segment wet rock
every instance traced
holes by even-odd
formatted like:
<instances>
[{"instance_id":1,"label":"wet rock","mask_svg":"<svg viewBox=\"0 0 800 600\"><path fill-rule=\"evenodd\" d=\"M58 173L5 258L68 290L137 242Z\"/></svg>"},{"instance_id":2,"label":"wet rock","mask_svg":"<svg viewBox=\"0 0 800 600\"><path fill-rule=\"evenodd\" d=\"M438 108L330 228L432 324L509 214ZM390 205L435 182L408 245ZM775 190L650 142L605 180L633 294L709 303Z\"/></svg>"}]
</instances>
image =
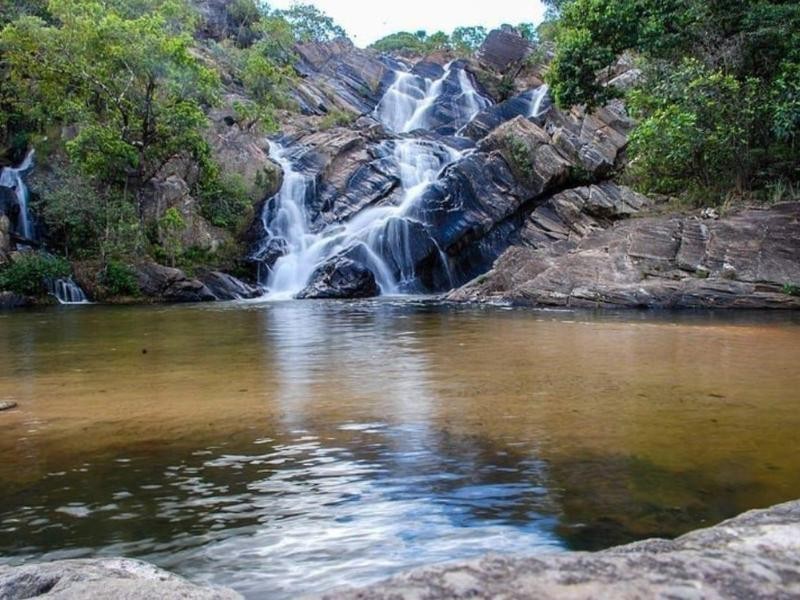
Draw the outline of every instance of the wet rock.
<instances>
[{"instance_id":1,"label":"wet rock","mask_svg":"<svg viewBox=\"0 0 800 600\"><path fill-rule=\"evenodd\" d=\"M800 204L795 202L760 210L752 209L718 221L700 221L692 217L655 217L635 219L619 223L607 229L598 220L596 232L580 216L564 219L563 207L550 207L559 219L538 220L538 239L533 227L499 259L492 270L483 277L449 294L454 301L500 301L529 305L583 307L741 308L800 308L800 298L785 293L784 286L800 280ZM537 221L538 208L530 217Z\"/></svg>"},{"instance_id":2,"label":"wet rock","mask_svg":"<svg viewBox=\"0 0 800 600\"><path fill-rule=\"evenodd\" d=\"M231 589L208 587L195 585L180 577L162 570L142 561L119 558L86 560L67 560L13 567L0 566L0 598L7 600L21 600L27 598L44 597L54 600L76 600L90 598L122 598L128 600L238 600L242 597Z\"/></svg>"},{"instance_id":3,"label":"wet rock","mask_svg":"<svg viewBox=\"0 0 800 600\"><path fill-rule=\"evenodd\" d=\"M0 412L10 410L15 408L19 405L15 402L11 401L0 401Z\"/></svg>"},{"instance_id":4,"label":"wet rock","mask_svg":"<svg viewBox=\"0 0 800 600\"><path fill-rule=\"evenodd\" d=\"M330 600L376 600L488 598L526 599L531 598L588 600L594 598L726 598L746 600L753 598L792 598L800 595L800 500L762 510L752 511L713 527L693 532L674 540L649 540L594 553L576 552L544 553L528 557L508 556L489 556L468 562L423 568L359 590L339 590L321 596Z\"/></svg>"},{"instance_id":5,"label":"wet rock","mask_svg":"<svg viewBox=\"0 0 800 600\"><path fill-rule=\"evenodd\" d=\"M490 32L478 52L478 59L485 65L502 73L528 56L533 49L530 43L511 28L502 28Z\"/></svg>"},{"instance_id":6,"label":"wet rock","mask_svg":"<svg viewBox=\"0 0 800 600\"><path fill-rule=\"evenodd\" d=\"M23 307L32 306L33 302L31 298L8 291L0 291L0 310L7 309L21 308Z\"/></svg>"},{"instance_id":7,"label":"wet rock","mask_svg":"<svg viewBox=\"0 0 800 600\"><path fill-rule=\"evenodd\" d=\"M140 289L145 296L167 302L182 303L216 301L216 296L200 280L189 277L179 269L168 267L154 263L141 263L134 268Z\"/></svg>"},{"instance_id":8,"label":"wet rock","mask_svg":"<svg viewBox=\"0 0 800 600\"><path fill-rule=\"evenodd\" d=\"M367 268L351 259L343 257L335 257L317 269L313 274L307 287L297 295L297 299L367 298L377 296L381 293L373 273Z\"/></svg>"},{"instance_id":9,"label":"wet rock","mask_svg":"<svg viewBox=\"0 0 800 600\"><path fill-rule=\"evenodd\" d=\"M479 113L464 129L463 134L475 140L480 140L500 125L517 117L529 118L531 111L535 89L531 89L490 107ZM549 97L542 101L542 114L536 121L541 126L544 122L544 113L551 108L551 103Z\"/></svg>"},{"instance_id":10,"label":"wet rock","mask_svg":"<svg viewBox=\"0 0 800 600\"><path fill-rule=\"evenodd\" d=\"M201 271L196 277L214 296L216 300L225 301L257 298L264 294L258 286L253 286L238 279L229 274L217 271Z\"/></svg>"}]
</instances>

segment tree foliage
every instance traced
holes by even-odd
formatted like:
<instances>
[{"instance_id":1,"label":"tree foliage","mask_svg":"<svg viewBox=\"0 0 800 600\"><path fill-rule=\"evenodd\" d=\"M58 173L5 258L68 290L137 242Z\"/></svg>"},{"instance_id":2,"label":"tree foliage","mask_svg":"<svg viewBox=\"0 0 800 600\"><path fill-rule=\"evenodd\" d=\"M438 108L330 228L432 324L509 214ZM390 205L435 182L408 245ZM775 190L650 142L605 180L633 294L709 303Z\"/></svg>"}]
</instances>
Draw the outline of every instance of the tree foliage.
<instances>
[{"instance_id":1,"label":"tree foliage","mask_svg":"<svg viewBox=\"0 0 800 600\"><path fill-rule=\"evenodd\" d=\"M215 73L195 60L190 53L191 37L183 28L187 17L186 6L176 0L144 0L115 3L95 1L51 0L47 8L58 24L50 24L37 17L25 16L8 25L0 35L7 71L6 81L14 90L17 110L42 126L54 123L81 125L78 134L67 146L70 156L89 175L105 181L123 184L128 181L140 183L152 177L164 163L178 151L197 148L203 143L199 133L205 120L202 104L213 100L218 83Z\"/></svg>"},{"instance_id":2,"label":"tree foliage","mask_svg":"<svg viewBox=\"0 0 800 600\"><path fill-rule=\"evenodd\" d=\"M337 38L347 38L347 32L330 17L311 4L294 4L290 9L275 11L275 16L282 18L290 24L296 40L303 42L311 42L330 41Z\"/></svg>"},{"instance_id":3,"label":"tree foliage","mask_svg":"<svg viewBox=\"0 0 800 600\"><path fill-rule=\"evenodd\" d=\"M566 0L548 3L551 16L556 18L557 53L547 76L559 106L582 104L592 108L620 94L616 89L603 83L621 54L635 57L644 76L626 96L639 124L631 138L632 173L645 189L673 193L688 189L721 197L732 190L742 193L777 180L797 181L800 156L797 135L800 128L800 3L776 0Z\"/></svg>"}]
</instances>

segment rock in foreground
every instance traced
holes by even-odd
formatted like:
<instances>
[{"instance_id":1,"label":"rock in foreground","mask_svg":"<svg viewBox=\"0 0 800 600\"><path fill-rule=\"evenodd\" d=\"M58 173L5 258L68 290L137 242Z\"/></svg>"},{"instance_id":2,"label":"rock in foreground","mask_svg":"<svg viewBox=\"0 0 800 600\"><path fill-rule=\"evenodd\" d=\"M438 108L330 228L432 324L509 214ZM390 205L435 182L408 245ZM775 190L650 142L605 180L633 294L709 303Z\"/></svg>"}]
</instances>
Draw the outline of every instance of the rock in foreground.
<instances>
[{"instance_id":1,"label":"rock in foreground","mask_svg":"<svg viewBox=\"0 0 800 600\"><path fill-rule=\"evenodd\" d=\"M28 598L45 597L49 600L80 600L98 598L114 598L120 600L241 600L240 594L228 589L197 586L180 577L162 570L142 561L116 558L90 560L68 560L14 567L0 567L0 597L4 600L19 600Z\"/></svg>"},{"instance_id":2,"label":"rock in foreground","mask_svg":"<svg viewBox=\"0 0 800 600\"><path fill-rule=\"evenodd\" d=\"M579 600L595 598L635 599L644 598L726 598L748 600L754 598L800 598L800 500L763 510L749 512L711 528L692 532L673 541L651 540L593 553L582 552L543 554L526 558L491 556L470 562L420 569L364 589L333 592L323 597L332 600L375 600L488 598L521 599L562 599Z\"/></svg>"}]
</instances>

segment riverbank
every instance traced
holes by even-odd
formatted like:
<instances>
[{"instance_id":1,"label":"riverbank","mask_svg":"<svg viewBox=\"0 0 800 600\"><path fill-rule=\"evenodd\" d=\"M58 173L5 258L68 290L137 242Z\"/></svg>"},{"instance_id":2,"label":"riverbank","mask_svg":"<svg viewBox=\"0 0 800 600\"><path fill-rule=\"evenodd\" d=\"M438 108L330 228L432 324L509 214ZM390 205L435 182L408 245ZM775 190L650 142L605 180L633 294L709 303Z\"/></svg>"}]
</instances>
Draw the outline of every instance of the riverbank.
<instances>
[{"instance_id":1,"label":"riverbank","mask_svg":"<svg viewBox=\"0 0 800 600\"><path fill-rule=\"evenodd\" d=\"M652 539L598 552L543 553L528 557L494 555L473 561L423 568L365 588L335 590L317 597L327 600L373 600L487 598L585 599L603 597L625 598L711 597L745 599L759 597L788 598L800 595L800 500L746 513L715 526L690 533L673 540ZM0 567L0 598L7 600L42 597L55 600L123 597L129 600L173 599L232 600L242 597L232 590L193 585L184 579L143 562L125 559L99 559L54 562L13 567Z\"/></svg>"}]
</instances>

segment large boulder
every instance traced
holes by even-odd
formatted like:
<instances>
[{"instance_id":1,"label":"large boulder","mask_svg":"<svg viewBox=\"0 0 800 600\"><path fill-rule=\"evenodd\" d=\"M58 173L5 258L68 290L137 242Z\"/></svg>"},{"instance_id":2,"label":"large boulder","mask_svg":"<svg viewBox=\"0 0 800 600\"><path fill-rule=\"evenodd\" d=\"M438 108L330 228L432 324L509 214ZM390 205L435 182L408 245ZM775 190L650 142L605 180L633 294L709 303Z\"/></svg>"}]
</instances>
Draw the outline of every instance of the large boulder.
<instances>
[{"instance_id":1,"label":"large boulder","mask_svg":"<svg viewBox=\"0 0 800 600\"><path fill-rule=\"evenodd\" d=\"M533 50L532 45L512 28L506 27L489 32L478 52L478 59L485 65L497 71L503 73L527 57Z\"/></svg>"},{"instance_id":2,"label":"large boulder","mask_svg":"<svg viewBox=\"0 0 800 600\"><path fill-rule=\"evenodd\" d=\"M757 598L794 598L800 596L800 500L762 510L752 511L711 528L695 531L672 541L656 539L613 548L596 553L576 552L544 553L527 557L513 556L490 556L466 562L421 568L363 589L333 591L321 597L329 600L400 600L424 598L428 600L504 598L510 600L535 598L585 600L604 598L631 600L643 598L726 598L738 600Z\"/></svg>"},{"instance_id":3,"label":"large boulder","mask_svg":"<svg viewBox=\"0 0 800 600\"><path fill-rule=\"evenodd\" d=\"M224 301L248 299L252 299L260 297L263 293L259 287L250 285L229 274L218 271L202 270L197 276L198 280L205 285L208 290L214 295L217 300Z\"/></svg>"},{"instance_id":4,"label":"large boulder","mask_svg":"<svg viewBox=\"0 0 800 600\"><path fill-rule=\"evenodd\" d=\"M697 217L653 217L632 219L592 233L579 218L570 220L589 234L573 244L552 245L542 235L538 243L529 243L536 235L529 234L528 243L518 243L503 254L489 273L450 294L449 299L457 301L497 301L540 306L593 307L731 308L800 308L800 298L793 293L800 282L800 204L794 201L766 209L751 209L722 220L703 220ZM568 226L559 233L559 217L539 226L539 233L547 232L555 241L569 235Z\"/></svg>"},{"instance_id":5,"label":"large boulder","mask_svg":"<svg viewBox=\"0 0 800 600\"><path fill-rule=\"evenodd\" d=\"M381 292L374 275L370 270L361 264L345 257L335 257L315 270L307 287L297 295L297 299L368 298L378 296Z\"/></svg>"},{"instance_id":6,"label":"large boulder","mask_svg":"<svg viewBox=\"0 0 800 600\"><path fill-rule=\"evenodd\" d=\"M195 585L178 576L141 561L121 558L66 560L47 563L29 564L16 567L0 566L0 597L4 600L20 600L30 598L45 597L49 600L77 600L91 598L116 598L133 600L241 600L241 595L229 589Z\"/></svg>"},{"instance_id":7,"label":"large boulder","mask_svg":"<svg viewBox=\"0 0 800 600\"><path fill-rule=\"evenodd\" d=\"M151 262L135 265L135 272L139 287L143 295L150 298L167 302L184 303L214 301L218 299L207 286L197 279L191 278L179 269L156 264Z\"/></svg>"}]
</instances>

